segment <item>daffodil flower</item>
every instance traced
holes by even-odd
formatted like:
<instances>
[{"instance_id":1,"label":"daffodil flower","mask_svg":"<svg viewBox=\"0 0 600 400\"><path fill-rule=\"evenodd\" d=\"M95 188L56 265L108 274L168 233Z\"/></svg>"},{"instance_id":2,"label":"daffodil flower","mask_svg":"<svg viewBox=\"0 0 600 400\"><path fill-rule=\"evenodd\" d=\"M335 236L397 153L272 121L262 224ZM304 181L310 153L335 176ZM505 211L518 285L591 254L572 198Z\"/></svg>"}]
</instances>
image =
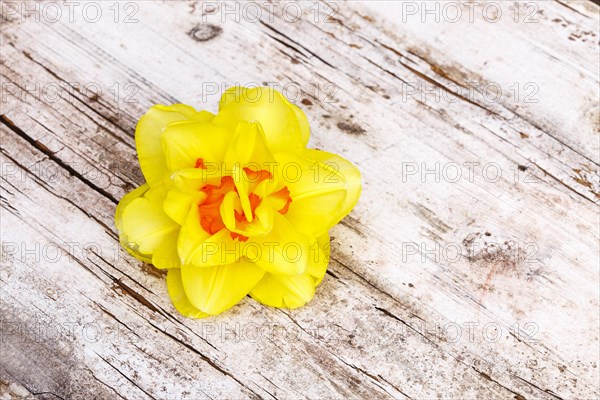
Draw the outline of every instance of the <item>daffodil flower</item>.
<instances>
[{"instance_id":1,"label":"daffodil flower","mask_svg":"<svg viewBox=\"0 0 600 400\"><path fill-rule=\"evenodd\" d=\"M146 183L125 195L117 206L115 220L122 245L135 257L160 269L167 269L167 287L174 306L183 315L196 318L219 314L233 306L247 295L268 306L294 308L304 305L314 296L315 290L323 278L329 261L329 230L355 207L361 191L361 178L358 169L348 161L332 153L306 148L309 137L309 123L304 113L275 90L263 87L253 88L232 87L222 95L217 115L181 104L154 106L141 118L136 128L135 139L140 164Z\"/></svg>"}]
</instances>

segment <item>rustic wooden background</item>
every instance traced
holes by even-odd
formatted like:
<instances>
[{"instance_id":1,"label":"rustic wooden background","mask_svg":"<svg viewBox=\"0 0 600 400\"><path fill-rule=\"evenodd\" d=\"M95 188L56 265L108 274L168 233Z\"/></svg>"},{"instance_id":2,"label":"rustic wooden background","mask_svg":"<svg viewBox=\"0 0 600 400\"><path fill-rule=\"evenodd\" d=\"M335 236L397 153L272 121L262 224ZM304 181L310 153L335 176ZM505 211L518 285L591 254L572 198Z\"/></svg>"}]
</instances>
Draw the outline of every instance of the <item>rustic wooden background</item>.
<instances>
[{"instance_id":1,"label":"rustic wooden background","mask_svg":"<svg viewBox=\"0 0 600 400\"><path fill-rule=\"evenodd\" d=\"M1 2L1 263L0 398L81 399L321 398L586 399L599 398L599 140L599 6L590 0L529 2L429 3L415 2L366 2L236 3L178 1L84 2ZM267 308L248 298L225 314L205 320L184 319L172 308L161 272L132 258L119 248L113 217L118 199L142 182L132 138L137 120L152 104L182 102L215 112L220 92L232 84L275 86L306 111L312 127L311 146L341 154L360 167L364 178L363 196L354 211L332 231L333 253L328 273L311 304L295 311Z\"/></svg>"}]
</instances>

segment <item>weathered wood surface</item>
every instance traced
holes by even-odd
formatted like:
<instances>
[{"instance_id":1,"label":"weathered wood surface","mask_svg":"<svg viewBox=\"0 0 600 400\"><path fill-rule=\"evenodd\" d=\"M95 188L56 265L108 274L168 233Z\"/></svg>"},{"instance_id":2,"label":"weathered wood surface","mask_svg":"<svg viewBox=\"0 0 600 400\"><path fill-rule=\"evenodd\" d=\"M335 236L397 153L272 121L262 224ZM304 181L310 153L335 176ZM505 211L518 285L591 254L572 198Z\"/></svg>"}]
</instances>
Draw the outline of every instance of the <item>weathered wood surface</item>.
<instances>
[{"instance_id":1,"label":"weathered wood surface","mask_svg":"<svg viewBox=\"0 0 600 400\"><path fill-rule=\"evenodd\" d=\"M458 23L449 8L422 21L422 3L416 1L417 15L400 3L334 2L334 13L322 3L300 2L304 16L295 22L295 8L260 2L262 21L253 21L257 9L240 8L240 19L196 1L103 2L101 18L78 2L71 21L65 5L58 21L47 7L23 17L24 6L35 10L35 3L17 2L18 12L4 0L1 19L1 110L2 219L0 385L1 398L254 398L493 398L590 399L599 397L599 150L599 7L590 1L520 3L516 23L513 2L501 2L501 15L487 3L475 4L471 21L465 3ZM271 82L305 110L312 125L311 145L344 155L358 165L364 177L364 192L356 209L332 231L333 253L328 275L310 305L294 311L267 308L249 299L221 316L203 320L183 319L171 306L161 272L136 261L119 248L112 216L120 196L144 181L136 162L133 134L137 119L154 103L183 102L214 111L220 92L229 85Z\"/></svg>"}]
</instances>

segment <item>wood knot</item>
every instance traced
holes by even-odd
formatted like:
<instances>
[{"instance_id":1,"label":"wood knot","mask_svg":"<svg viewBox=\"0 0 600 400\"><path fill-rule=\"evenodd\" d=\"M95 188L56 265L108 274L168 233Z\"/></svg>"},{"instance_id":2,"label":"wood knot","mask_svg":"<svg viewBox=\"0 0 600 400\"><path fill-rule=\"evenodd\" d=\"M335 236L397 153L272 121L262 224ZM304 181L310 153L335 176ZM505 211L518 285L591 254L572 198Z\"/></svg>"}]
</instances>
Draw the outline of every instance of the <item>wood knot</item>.
<instances>
[{"instance_id":1,"label":"wood knot","mask_svg":"<svg viewBox=\"0 0 600 400\"><path fill-rule=\"evenodd\" d=\"M200 42L204 42L212 39L220 35L223 31L221 27L211 24L198 24L191 30L188 33L189 36L196 41Z\"/></svg>"},{"instance_id":2,"label":"wood knot","mask_svg":"<svg viewBox=\"0 0 600 400\"><path fill-rule=\"evenodd\" d=\"M347 133L351 135L360 136L365 134L366 133L365 129L358 125L353 123L341 122L340 121L337 125L338 128Z\"/></svg>"}]
</instances>

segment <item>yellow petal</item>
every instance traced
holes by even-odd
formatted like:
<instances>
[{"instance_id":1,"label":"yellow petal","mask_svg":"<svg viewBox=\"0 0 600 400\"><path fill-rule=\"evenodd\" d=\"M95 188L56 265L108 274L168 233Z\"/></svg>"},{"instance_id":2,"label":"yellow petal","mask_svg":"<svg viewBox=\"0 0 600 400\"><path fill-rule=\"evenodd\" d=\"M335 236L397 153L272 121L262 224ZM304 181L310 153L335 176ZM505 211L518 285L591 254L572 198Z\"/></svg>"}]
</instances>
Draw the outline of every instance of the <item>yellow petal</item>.
<instances>
[{"instance_id":1,"label":"yellow petal","mask_svg":"<svg viewBox=\"0 0 600 400\"><path fill-rule=\"evenodd\" d=\"M236 227L235 211L236 209L236 202L239 202L239 198L237 193L235 191L231 191L224 196L222 202L220 206L220 213L223 221L225 225L228 230L233 231Z\"/></svg>"},{"instance_id":2,"label":"yellow petal","mask_svg":"<svg viewBox=\"0 0 600 400\"><path fill-rule=\"evenodd\" d=\"M182 264L191 265L198 267L208 267L236 262L242 255L241 243L232 239L228 230L222 229L213 235L210 234L203 229L200 222L200 215L198 210L197 203L194 203L180 232L177 245L178 251Z\"/></svg>"},{"instance_id":3,"label":"yellow petal","mask_svg":"<svg viewBox=\"0 0 600 400\"><path fill-rule=\"evenodd\" d=\"M309 262L310 254L309 244L310 240L287 221L285 217L278 213L273 213L273 228L269 234L251 238L248 242L243 244L243 254L266 271L271 273L296 275L304 273Z\"/></svg>"},{"instance_id":4,"label":"yellow petal","mask_svg":"<svg viewBox=\"0 0 600 400\"><path fill-rule=\"evenodd\" d=\"M213 185L220 186L221 178L220 168L210 163L207 169L195 168L186 168L173 173L171 176L175 187L179 190L188 193L196 193L201 188L206 185Z\"/></svg>"},{"instance_id":5,"label":"yellow petal","mask_svg":"<svg viewBox=\"0 0 600 400\"><path fill-rule=\"evenodd\" d=\"M249 168L255 171L264 170L271 172L274 168L276 163L275 159L267 146L266 140L261 127L259 124L242 121L237 126L235 135L227 152L225 157L226 169L230 171L234 171L232 175L238 192L242 208L248 221L252 221L253 218L249 199L250 181L243 171L244 168Z\"/></svg>"},{"instance_id":6,"label":"yellow petal","mask_svg":"<svg viewBox=\"0 0 600 400\"><path fill-rule=\"evenodd\" d=\"M172 186L171 182L166 181L157 186L152 187L144 194L144 198L148 199L151 202L159 204L163 202L169 190Z\"/></svg>"},{"instance_id":7,"label":"yellow petal","mask_svg":"<svg viewBox=\"0 0 600 400\"><path fill-rule=\"evenodd\" d=\"M124 234L127 236L127 240L134 243L138 246L141 253L150 254L166 240L172 238L172 233L179 229L179 225L165 214L162 207L162 201L152 201L144 197L138 197L129 203L124 209L122 215L122 225Z\"/></svg>"},{"instance_id":8,"label":"yellow petal","mask_svg":"<svg viewBox=\"0 0 600 400\"><path fill-rule=\"evenodd\" d=\"M251 297L263 304L274 307L280 308L284 307L292 309L302 306L313 298L315 291L315 284L313 278L307 274L293 276L285 275L279 275L270 273L266 273L263 277L250 292Z\"/></svg>"},{"instance_id":9,"label":"yellow petal","mask_svg":"<svg viewBox=\"0 0 600 400\"><path fill-rule=\"evenodd\" d=\"M301 142L303 147L307 146L310 136L310 127L308 119L306 115L300 108L295 105L290 103L291 108L294 112L299 124L299 127L301 135Z\"/></svg>"},{"instance_id":10,"label":"yellow petal","mask_svg":"<svg viewBox=\"0 0 600 400\"><path fill-rule=\"evenodd\" d=\"M255 211L256 217L251 224L243 230L239 230L238 233L245 234L245 236L251 236L264 235L269 233L272 231L274 223L274 216L275 214L272 207L269 204L260 202L262 203L257 207Z\"/></svg>"},{"instance_id":11,"label":"yellow petal","mask_svg":"<svg viewBox=\"0 0 600 400\"><path fill-rule=\"evenodd\" d=\"M164 201L163 206L165 213L172 219L180 225L184 224L194 202L200 201L206 197L205 193L196 189L195 191L185 192L175 188L173 188L168 193Z\"/></svg>"},{"instance_id":12,"label":"yellow petal","mask_svg":"<svg viewBox=\"0 0 600 400\"><path fill-rule=\"evenodd\" d=\"M316 239L310 247L310 255L308 259L308 265L306 269L306 273L299 275L283 275L267 272L260 282L253 288L250 294L254 299L268 306L277 307L297 308L305 304L312 299L315 289L321 282L325 274L329 261L330 248L329 245L329 235L325 234Z\"/></svg>"},{"instance_id":13,"label":"yellow petal","mask_svg":"<svg viewBox=\"0 0 600 400\"><path fill-rule=\"evenodd\" d=\"M251 223L245 222L238 222L235 217L235 212L239 210L240 204L238 193L231 191L225 195L220 207L220 213L225 226L229 231L237 233L247 237L267 234L273 229L273 210L270 204L262 202L255 210L256 218L253 219Z\"/></svg>"},{"instance_id":14,"label":"yellow petal","mask_svg":"<svg viewBox=\"0 0 600 400\"><path fill-rule=\"evenodd\" d=\"M171 106L157 105L152 107L145 115L141 117L136 127L135 137L136 147L141 169L148 184L152 186L164 180L167 174L166 162L162 150L160 138L164 128L169 124L177 121L194 120L199 120L204 121L212 119L213 115L205 111L197 112L191 107L183 104L176 104Z\"/></svg>"},{"instance_id":15,"label":"yellow petal","mask_svg":"<svg viewBox=\"0 0 600 400\"><path fill-rule=\"evenodd\" d=\"M186 265L181 267L183 285L188 299L193 306L211 315L218 314L230 308L241 300L264 275L264 271L255 265L242 258L237 262L231 264L202 268Z\"/></svg>"},{"instance_id":16,"label":"yellow petal","mask_svg":"<svg viewBox=\"0 0 600 400\"><path fill-rule=\"evenodd\" d=\"M219 112L215 118L214 122L234 129L239 121L256 121L260 123L264 130L269 148L273 151L300 151L306 146L309 136L309 129L306 117L302 111L287 101L283 95L274 89L266 87L245 88L241 87L233 87L225 91L221 98L219 106Z\"/></svg>"},{"instance_id":17,"label":"yellow petal","mask_svg":"<svg viewBox=\"0 0 600 400\"><path fill-rule=\"evenodd\" d=\"M277 168L277 178L280 185L288 187L292 201L285 216L296 228L310 237L320 236L325 233L345 216L343 208L347 195L347 185L342 176L331 167L316 160L312 160L302 155L282 152L275 155L279 164Z\"/></svg>"},{"instance_id":18,"label":"yellow petal","mask_svg":"<svg viewBox=\"0 0 600 400\"><path fill-rule=\"evenodd\" d=\"M237 124L235 134L230 144L225 157L225 161L228 168L238 165L241 169L248 167L254 170L266 170L272 172L276 160L275 159L268 145L262 126L259 123L242 121ZM245 176L239 178L245 178L248 180Z\"/></svg>"},{"instance_id":19,"label":"yellow petal","mask_svg":"<svg viewBox=\"0 0 600 400\"><path fill-rule=\"evenodd\" d=\"M140 253L138 249L131 247L128 239L123 228L122 215L123 217L123 210L134 200L144 195L149 189L149 184L145 184L126 194L120 201L116 208L115 215L115 225L119 234L119 239L122 246L134 257L144 262L151 263L151 255Z\"/></svg>"},{"instance_id":20,"label":"yellow petal","mask_svg":"<svg viewBox=\"0 0 600 400\"><path fill-rule=\"evenodd\" d=\"M330 255L330 239L329 234L320 235L315 242L310 247L311 251L306 272L312 277L316 287L320 284L326 272L329 263Z\"/></svg>"},{"instance_id":21,"label":"yellow petal","mask_svg":"<svg viewBox=\"0 0 600 400\"><path fill-rule=\"evenodd\" d=\"M345 182L347 194L344 202L341 208L340 213L344 216L348 214L357 203L361 193L362 188L361 181L361 175L359 169L349 161L335 154L315 149L306 149L305 152L306 157L328 166L333 167L329 178L325 183L331 183L338 177ZM331 174L335 171L335 175Z\"/></svg>"},{"instance_id":22,"label":"yellow petal","mask_svg":"<svg viewBox=\"0 0 600 400\"><path fill-rule=\"evenodd\" d=\"M194 202L184 224L182 226L179 236L177 245L178 253L183 264L191 264L196 258L200 259L203 254L203 250L201 246L204 241L211 236L210 234L201 227L197 203Z\"/></svg>"},{"instance_id":23,"label":"yellow petal","mask_svg":"<svg viewBox=\"0 0 600 400\"><path fill-rule=\"evenodd\" d=\"M175 268L168 271L166 280L168 292L174 306L183 316L193 318L204 318L209 315L194 307L189 301L185 293L181 276L181 271L179 268Z\"/></svg>"},{"instance_id":24,"label":"yellow petal","mask_svg":"<svg viewBox=\"0 0 600 400\"><path fill-rule=\"evenodd\" d=\"M177 242L180 229L176 229L171 233L163 237L162 241L154 250L152 254L152 264L159 269L179 268L181 265L177 250Z\"/></svg>"},{"instance_id":25,"label":"yellow petal","mask_svg":"<svg viewBox=\"0 0 600 400\"><path fill-rule=\"evenodd\" d=\"M165 155L166 165L170 171L175 171L186 168L194 168L198 159L202 159L206 164L210 163L214 163L218 164L222 162L228 145L233 135L233 131L221 126L206 122L178 122L169 124L165 129L161 137L162 149Z\"/></svg>"},{"instance_id":26,"label":"yellow petal","mask_svg":"<svg viewBox=\"0 0 600 400\"><path fill-rule=\"evenodd\" d=\"M144 195L149 189L149 184L143 184L130 192L124 195L118 204L116 208L115 215L115 225L120 234L124 233L123 232L122 223L122 216L124 208L129 204L135 199Z\"/></svg>"}]
</instances>

